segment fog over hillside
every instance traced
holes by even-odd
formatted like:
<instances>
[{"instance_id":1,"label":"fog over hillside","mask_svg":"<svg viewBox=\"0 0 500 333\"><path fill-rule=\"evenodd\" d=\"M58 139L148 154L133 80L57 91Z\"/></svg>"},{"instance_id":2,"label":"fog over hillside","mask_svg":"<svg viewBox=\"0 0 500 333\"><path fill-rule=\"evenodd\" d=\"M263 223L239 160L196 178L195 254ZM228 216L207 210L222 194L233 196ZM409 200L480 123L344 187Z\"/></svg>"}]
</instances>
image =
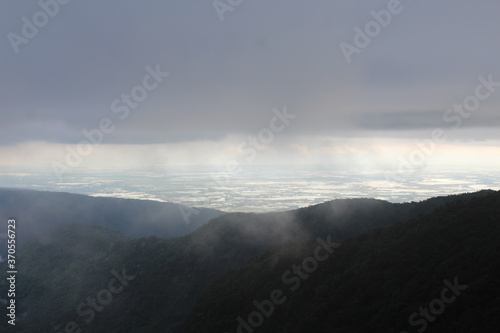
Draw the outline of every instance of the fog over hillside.
<instances>
[{"instance_id":1,"label":"fog over hillside","mask_svg":"<svg viewBox=\"0 0 500 333\"><path fill-rule=\"evenodd\" d=\"M83 195L60 192L53 192L0 188L0 212L1 216L15 217L18 222L17 228L18 234L17 243L21 244L27 240L44 233L60 225L70 223L83 223L111 228L131 237L141 237L156 236L166 238L176 237L188 234L215 217L222 215L221 211L202 208L196 209L169 203L143 200L108 198L99 198ZM2 248L0 253L4 254L6 248ZM1 232L5 232L4 227Z\"/></svg>"},{"instance_id":2,"label":"fog over hillside","mask_svg":"<svg viewBox=\"0 0 500 333\"><path fill-rule=\"evenodd\" d=\"M500 188L500 0L379 0L365 1L333 0L211 0L207 1L35 0L0 2L0 306L6 313L0 321L1 333L123 333L394 332L401 333L498 332L498 192ZM284 294L292 284L294 294Z\"/></svg>"}]
</instances>

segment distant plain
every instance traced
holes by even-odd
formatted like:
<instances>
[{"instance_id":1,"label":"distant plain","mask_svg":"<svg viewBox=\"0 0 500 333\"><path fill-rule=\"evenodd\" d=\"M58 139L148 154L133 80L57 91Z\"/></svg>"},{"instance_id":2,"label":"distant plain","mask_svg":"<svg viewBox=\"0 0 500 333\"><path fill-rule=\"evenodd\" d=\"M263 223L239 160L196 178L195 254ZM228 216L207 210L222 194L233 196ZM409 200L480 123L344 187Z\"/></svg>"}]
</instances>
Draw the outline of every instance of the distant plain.
<instances>
[{"instance_id":1,"label":"distant plain","mask_svg":"<svg viewBox=\"0 0 500 333\"><path fill-rule=\"evenodd\" d=\"M196 167L163 167L144 169L98 169L67 173L62 180L57 178L55 174L46 170L5 168L0 169L0 184L5 187L67 192L99 196L153 200L178 203L193 207L204 207L222 210L228 212L264 212L288 210L307 206L338 198L375 198L395 202L420 201L431 197L477 191L483 189L500 190L500 175L494 170L481 169L473 170L462 170L458 168L434 169L411 174L399 175L389 171L349 168L336 165L310 166L306 165L255 165L243 167L239 173L228 173L224 166Z\"/></svg>"}]
</instances>

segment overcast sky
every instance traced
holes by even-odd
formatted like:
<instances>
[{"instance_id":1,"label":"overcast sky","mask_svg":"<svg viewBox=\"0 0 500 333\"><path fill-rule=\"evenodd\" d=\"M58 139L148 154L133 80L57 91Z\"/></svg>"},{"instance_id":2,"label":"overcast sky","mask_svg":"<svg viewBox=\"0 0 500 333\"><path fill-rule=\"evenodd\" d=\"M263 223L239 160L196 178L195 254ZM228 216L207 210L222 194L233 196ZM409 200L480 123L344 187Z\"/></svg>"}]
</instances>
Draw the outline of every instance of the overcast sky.
<instances>
[{"instance_id":1,"label":"overcast sky","mask_svg":"<svg viewBox=\"0 0 500 333\"><path fill-rule=\"evenodd\" d=\"M0 5L0 140L1 165L49 165L54 161L64 162L68 149L87 139L83 132L98 128L103 121L109 133L102 133L103 144L94 147L81 165L141 164L221 163L239 156L243 162L267 162L299 159L319 163L341 161L346 155L362 152L366 158L381 160L385 154L415 150L415 139L429 140L435 128L443 129L449 141L436 148L444 161L452 150L457 156L474 152L498 167L500 151L500 83L483 86L486 81L500 82L500 2L496 0L415 0L391 1L309 0L155 1L120 1L74 0L54 6L55 1L41 0L51 15L45 14L38 1L3 1ZM446 111L465 102L479 101L473 112ZM253 146L248 135L266 138ZM284 120L273 121L277 113L282 114L289 113ZM382 23L375 23L373 11L377 12ZM248 147L255 147L258 157L250 153Z\"/></svg>"}]
</instances>

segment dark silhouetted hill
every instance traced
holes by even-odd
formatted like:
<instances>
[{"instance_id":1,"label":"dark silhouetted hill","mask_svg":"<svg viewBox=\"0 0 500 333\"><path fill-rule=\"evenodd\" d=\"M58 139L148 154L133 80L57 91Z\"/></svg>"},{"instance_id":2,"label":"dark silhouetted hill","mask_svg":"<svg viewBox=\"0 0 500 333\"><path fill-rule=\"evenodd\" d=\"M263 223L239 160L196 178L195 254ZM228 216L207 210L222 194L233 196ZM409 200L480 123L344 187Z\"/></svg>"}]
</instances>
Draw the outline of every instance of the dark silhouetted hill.
<instances>
[{"instance_id":1,"label":"dark silhouetted hill","mask_svg":"<svg viewBox=\"0 0 500 333\"><path fill-rule=\"evenodd\" d=\"M220 211L202 208L194 210L177 204L143 200L96 197L69 193L0 188L0 215L6 218L15 217L18 221L18 241L23 242L43 232L66 223L86 223L100 226L120 231L126 235L134 238L152 236L156 236L164 238L176 237L188 234L215 217L222 215Z\"/></svg>"},{"instance_id":2,"label":"dark silhouetted hill","mask_svg":"<svg viewBox=\"0 0 500 333\"><path fill-rule=\"evenodd\" d=\"M500 321L500 241L500 191L478 198L451 202L429 213L412 219L407 223L394 225L369 231L359 236L348 239L324 261L311 260L318 246L318 241L292 241L271 250L240 267L233 269L207 288L193 309L183 332L187 333L220 332L283 332L292 333L315 332L319 333L334 332L350 333L365 332L497 332ZM328 253L322 250L320 260ZM277 303L270 303L273 294Z\"/></svg>"},{"instance_id":3,"label":"dark silhouetted hill","mask_svg":"<svg viewBox=\"0 0 500 333\"><path fill-rule=\"evenodd\" d=\"M232 280L230 275L224 275L230 269L240 269L245 275L253 273L238 267L272 249L279 249L284 244L307 244L308 240L329 235L333 241L340 242L377 228L395 225L413 218L419 218L446 204L455 202L460 206L475 198L490 198L492 190L477 193L431 199L421 202L395 204L373 199L336 200L322 204L287 212L263 214L226 214L212 220L187 236L168 239L153 237L133 239L119 232L85 223L62 225L29 241L18 253L18 283L19 321L16 327L17 332L63 332L66 325L77 325L84 332L102 333L121 332L177 332L206 288L215 281L228 281L228 294L219 289L220 284L215 284L206 291L209 295L216 290L220 301L234 309L221 318L213 317L213 324L234 323L233 312L244 310L246 299L235 300L240 282ZM191 315L188 327L197 327L209 317L204 316L207 305L218 307L202 297L195 311L198 317ZM255 281L241 280L241 293L259 284L261 276L255 275ZM110 288L119 289L117 274L127 283L119 293L109 293ZM6 295L7 280L0 280L0 295ZM263 293L273 280L257 286ZM354 261L361 249L353 248L351 255ZM6 271L5 262L0 267L0 271ZM0 328L6 328L6 322L0 322ZM406 223L397 227L404 231ZM122 276L135 277L129 281Z\"/></svg>"}]
</instances>

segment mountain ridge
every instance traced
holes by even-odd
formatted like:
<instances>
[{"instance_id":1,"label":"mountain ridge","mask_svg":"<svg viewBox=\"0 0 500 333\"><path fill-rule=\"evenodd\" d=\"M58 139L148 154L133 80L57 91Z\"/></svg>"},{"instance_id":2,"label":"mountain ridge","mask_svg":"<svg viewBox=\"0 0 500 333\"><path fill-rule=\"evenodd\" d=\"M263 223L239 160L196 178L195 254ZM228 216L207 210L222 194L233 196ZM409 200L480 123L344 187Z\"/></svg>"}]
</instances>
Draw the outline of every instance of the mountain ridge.
<instances>
[{"instance_id":1,"label":"mountain ridge","mask_svg":"<svg viewBox=\"0 0 500 333\"><path fill-rule=\"evenodd\" d=\"M29 314L19 324L20 332L60 332L65 323L74 321L84 329L90 329L94 332L178 332L200 295L210 283L223 276L229 270L236 268L261 255L271 248L278 247L285 242L302 241L330 234L332 241L337 242L362 234L369 230L405 222L407 217L416 217L449 202L461 202L490 195L491 190L454 197L440 197L417 203L394 204L374 199L358 199L338 200L287 212L262 214L248 213L227 214L217 217L188 235L167 239L151 236L146 238L134 239L88 224L78 224L64 225L40 238L31 240L19 253L19 296L22 306L18 311ZM112 270L119 272L123 269L136 277L125 290L114 298L113 302L88 323L76 311L78 304L100 291L112 276ZM3 294L6 282L0 281L0 290Z\"/></svg>"},{"instance_id":2,"label":"mountain ridge","mask_svg":"<svg viewBox=\"0 0 500 333\"><path fill-rule=\"evenodd\" d=\"M450 202L429 213L414 217L407 222L374 229L345 241L335 252L330 260L318 263L318 267L305 279L301 279L300 288L288 292L283 273L310 256L317 245L315 241L293 241L274 248L238 267L230 270L205 289L188 318L182 332L237 332L285 332L407 332L472 332L494 331L498 324L497 314L500 309L500 288L495 287L500 281L496 272L500 271L499 245L500 229L498 218L500 211L500 192L493 192L485 196ZM458 302L447 305L444 313L434 314L432 321L420 314L419 309L434 304L446 304L436 296L451 285L469 285ZM268 303L273 290L282 290L287 302ZM306 268L303 263L302 275Z\"/></svg>"},{"instance_id":3,"label":"mountain ridge","mask_svg":"<svg viewBox=\"0 0 500 333\"><path fill-rule=\"evenodd\" d=\"M0 188L0 215L8 217L15 217L19 222L19 241L22 243L44 230L66 223L76 222L87 223L106 227L120 231L129 236L137 238L155 235L166 238L182 236L191 232L211 219L226 213L206 208L190 208L179 204L146 200L100 197L64 192L40 191L28 189Z\"/></svg>"}]
</instances>

